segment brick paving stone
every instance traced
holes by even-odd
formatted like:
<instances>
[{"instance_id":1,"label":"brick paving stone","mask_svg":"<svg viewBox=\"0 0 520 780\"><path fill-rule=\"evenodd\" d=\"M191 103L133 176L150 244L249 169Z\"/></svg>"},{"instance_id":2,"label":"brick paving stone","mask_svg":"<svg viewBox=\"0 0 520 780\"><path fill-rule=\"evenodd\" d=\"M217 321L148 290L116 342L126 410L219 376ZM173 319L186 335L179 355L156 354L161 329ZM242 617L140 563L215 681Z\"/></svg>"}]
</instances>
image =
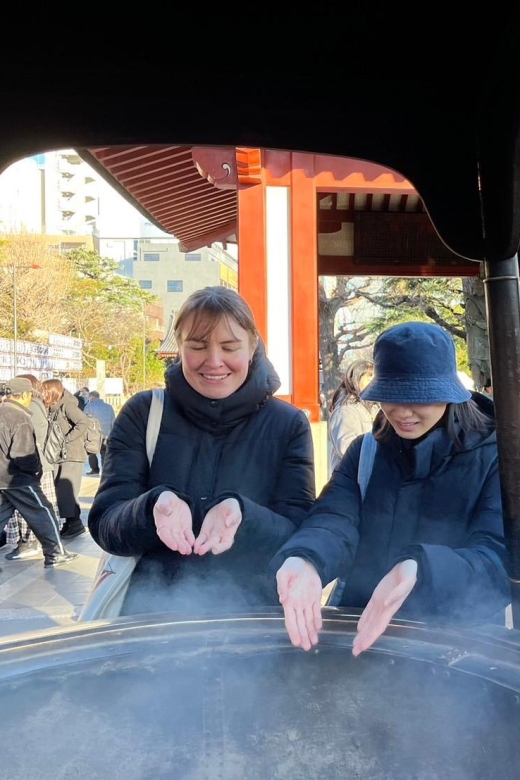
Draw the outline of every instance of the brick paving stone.
<instances>
[{"instance_id":1,"label":"brick paving stone","mask_svg":"<svg viewBox=\"0 0 520 780\"><path fill-rule=\"evenodd\" d=\"M0 549L0 637L8 636L50 628L75 624L87 596L96 571L101 550L88 533L66 542L66 548L80 556L67 566L49 570L43 569L43 556L25 561L5 561L4 556L12 547L6 546ZM80 503L82 510L82 520L86 525L88 512L99 483L99 478L84 475L80 493Z\"/></svg>"}]
</instances>

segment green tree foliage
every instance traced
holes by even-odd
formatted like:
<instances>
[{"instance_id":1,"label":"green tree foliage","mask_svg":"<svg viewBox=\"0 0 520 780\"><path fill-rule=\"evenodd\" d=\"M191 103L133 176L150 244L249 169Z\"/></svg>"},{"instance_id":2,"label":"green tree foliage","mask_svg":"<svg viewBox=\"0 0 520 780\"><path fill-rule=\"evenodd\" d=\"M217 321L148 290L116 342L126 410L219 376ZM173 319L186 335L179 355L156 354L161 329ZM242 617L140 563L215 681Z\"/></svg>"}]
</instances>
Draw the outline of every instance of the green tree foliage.
<instances>
[{"instance_id":1,"label":"green tree foliage","mask_svg":"<svg viewBox=\"0 0 520 780\"><path fill-rule=\"evenodd\" d=\"M482 386L483 376L490 376L486 352L487 332L482 291L475 281L458 278L382 278L336 277L334 284L325 285L325 280L321 278L319 290L320 332L320 351L323 373L323 388L328 402L341 379L346 351L358 350L362 356L367 356L378 334L393 324L415 320L437 323L454 337L459 369L473 376L477 387ZM338 313L345 308L350 310L349 324L341 328L338 324ZM372 305L370 316L360 307L362 300ZM325 286L332 292L325 293Z\"/></svg>"},{"instance_id":2,"label":"green tree foliage","mask_svg":"<svg viewBox=\"0 0 520 780\"><path fill-rule=\"evenodd\" d=\"M146 306L155 300L154 296L139 287L136 281L119 275L117 263L109 258L101 257L95 250L70 250L67 256L74 269L75 283L68 297L67 303L70 331L83 340L85 362L94 371L96 359L105 359L107 367L107 373L123 377L126 392L134 392L138 389L143 389L143 378L147 385L157 382L157 376L162 378L164 367L151 346L147 330ZM143 373L143 356L145 356L145 370Z\"/></svg>"},{"instance_id":3,"label":"green tree foliage","mask_svg":"<svg viewBox=\"0 0 520 780\"><path fill-rule=\"evenodd\" d=\"M12 339L14 328L14 307L13 284L16 280L17 302L17 334L20 339L36 340L48 333L60 333L75 336L83 340L85 366L83 376L87 373L96 374L96 360L105 360L107 375L122 377L126 392L133 392L163 381L164 365L157 357L156 350L159 344L151 341L149 330L150 319L146 315L147 305L155 301L154 296L140 288L136 281L118 275L118 264L90 249L73 250L63 255L50 248L45 236L23 233L0 234L0 336Z\"/></svg>"},{"instance_id":4,"label":"green tree foliage","mask_svg":"<svg viewBox=\"0 0 520 780\"><path fill-rule=\"evenodd\" d=\"M442 278L387 278L379 281L374 291L363 291L363 296L377 307L379 314L370 323L368 327L371 333L376 335L392 325L407 321L417 321L434 322L452 334L456 346L459 369L469 372L469 367L467 350L466 309L462 278Z\"/></svg>"}]
</instances>

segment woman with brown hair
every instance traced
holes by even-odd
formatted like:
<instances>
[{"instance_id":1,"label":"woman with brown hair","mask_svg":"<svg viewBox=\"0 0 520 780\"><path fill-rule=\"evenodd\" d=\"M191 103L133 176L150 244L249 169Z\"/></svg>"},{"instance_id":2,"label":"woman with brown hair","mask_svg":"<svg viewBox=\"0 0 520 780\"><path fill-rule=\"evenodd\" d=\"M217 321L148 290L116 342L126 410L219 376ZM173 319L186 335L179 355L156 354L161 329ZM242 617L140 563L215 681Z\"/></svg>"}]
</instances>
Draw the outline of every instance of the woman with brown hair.
<instances>
[{"instance_id":1,"label":"woman with brown hair","mask_svg":"<svg viewBox=\"0 0 520 780\"><path fill-rule=\"evenodd\" d=\"M379 335L374 344L374 376L361 395L361 399L381 404L372 431L353 441L306 519L270 563L276 574L288 632L293 644L307 650L317 643L321 622L322 587L338 578L342 584L337 606L362 609L352 650L356 656L370 648L387 627L395 613L400 618L458 626L505 621L505 609L511 601L507 564L493 401L488 396L467 390L458 375L455 346L450 334L435 323L407 322L392 326ZM365 491L361 490L364 445L373 442L371 468L365 458Z\"/></svg>"},{"instance_id":2,"label":"woman with brown hair","mask_svg":"<svg viewBox=\"0 0 520 780\"><path fill-rule=\"evenodd\" d=\"M121 556L142 556L131 576L122 614L172 610L193 614L199 610L271 605L278 603L274 578L267 570L267 563L282 542L292 536L316 497L311 428L304 412L273 396L281 382L265 353L249 306L238 293L223 287L207 287L190 295L179 311L174 328L180 359L167 369L163 413L153 459L148 465L146 431L153 391L143 391L130 398L117 416L108 441L101 482L89 514L89 525L93 539L107 552Z\"/></svg>"},{"instance_id":3,"label":"woman with brown hair","mask_svg":"<svg viewBox=\"0 0 520 780\"><path fill-rule=\"evenodd\" d=\"M54 467L54 480L60 516L65 519L61 532L62 538L72 538L85 533L86 529L81 519L81 510L78 498L87 454L85 447L85 438L89 425L88 417L79 408L77 400L63 385L59 379L49 379L42 383L43 398L49 415L55 417L65 436L66 452L64 456Z\"/></svg>"},{"instance_id":4,"label":"woman with brown hair","mask_svg":"<svg viewBox=\"0 0 520 780\"><path fill-rule=\"evenodd\" d=\"M357 359L349 365L339 386L332 397L328 426L331 445L330 466L331 472L336 468L350 443L358 436L371 430L375 415L379 409L378 405L361 399L360 394L367 386L373 375L373 360Z\"/></svg>"}]
</instances>

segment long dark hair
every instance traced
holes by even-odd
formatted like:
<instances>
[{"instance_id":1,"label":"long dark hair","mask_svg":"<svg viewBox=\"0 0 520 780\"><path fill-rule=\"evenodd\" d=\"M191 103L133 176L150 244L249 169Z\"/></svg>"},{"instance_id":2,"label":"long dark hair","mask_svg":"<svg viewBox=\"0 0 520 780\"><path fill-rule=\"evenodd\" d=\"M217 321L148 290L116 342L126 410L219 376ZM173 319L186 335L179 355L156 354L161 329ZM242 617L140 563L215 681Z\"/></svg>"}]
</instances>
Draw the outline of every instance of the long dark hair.
<instances>
[{"instance_id":1,"label":"long dark hair","mask_svg":"<svg viewBox=\"0 0 520 780\"><path fill-rule=\"evenodd\" d=\"M456 449L460 451L464 448L464 435L473 432L488 434L495 428L494 418L484 412L474 400L471 399L462 403L448 403L444 414L436 427L444 427L454 444ZM381 410L376 418L374 436L377 441L383 441L396 432Z\"/></svg>"},{"instance_id":2,"label":"long dark hair","mask_svg":"<svg viewBox=\"0 0 520 780\"><path fill-rule=\"evenodd\" d=\"M366 374L373 372L373 360L357 359L352 362L347 368L340 384L333 394L329 410L331 413L335 407L347 403L361 403L370 411L375 405L370 402L364 402L359 398L361 378Z\"/></svg>"}]
</instances>

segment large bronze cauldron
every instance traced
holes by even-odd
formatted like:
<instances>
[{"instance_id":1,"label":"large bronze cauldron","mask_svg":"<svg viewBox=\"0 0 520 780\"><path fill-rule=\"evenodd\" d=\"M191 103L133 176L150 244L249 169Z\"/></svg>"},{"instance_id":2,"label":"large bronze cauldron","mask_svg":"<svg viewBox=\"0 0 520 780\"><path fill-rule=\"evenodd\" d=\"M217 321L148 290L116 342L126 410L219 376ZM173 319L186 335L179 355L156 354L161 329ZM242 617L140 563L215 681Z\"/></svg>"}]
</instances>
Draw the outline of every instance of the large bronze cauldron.
<instances>
[{"instance_id":1,"label":"large bronze cauldron","mask_svg":"<svg viewBox=\"0 0 520 780\"><path fill-rule=\"evenodd\" d=\"M357 615L328 608L319 648L308 653L290 647L280 611L178 621L172 614L78 625L73 630L43 631L0 643L0 775L7 780L264 780L519 780L520 768L520 632L499 628L469 632L428 629L420 624L395 621L374 649L354 660L350 651Z\"/></svg>"}]
</instances>

